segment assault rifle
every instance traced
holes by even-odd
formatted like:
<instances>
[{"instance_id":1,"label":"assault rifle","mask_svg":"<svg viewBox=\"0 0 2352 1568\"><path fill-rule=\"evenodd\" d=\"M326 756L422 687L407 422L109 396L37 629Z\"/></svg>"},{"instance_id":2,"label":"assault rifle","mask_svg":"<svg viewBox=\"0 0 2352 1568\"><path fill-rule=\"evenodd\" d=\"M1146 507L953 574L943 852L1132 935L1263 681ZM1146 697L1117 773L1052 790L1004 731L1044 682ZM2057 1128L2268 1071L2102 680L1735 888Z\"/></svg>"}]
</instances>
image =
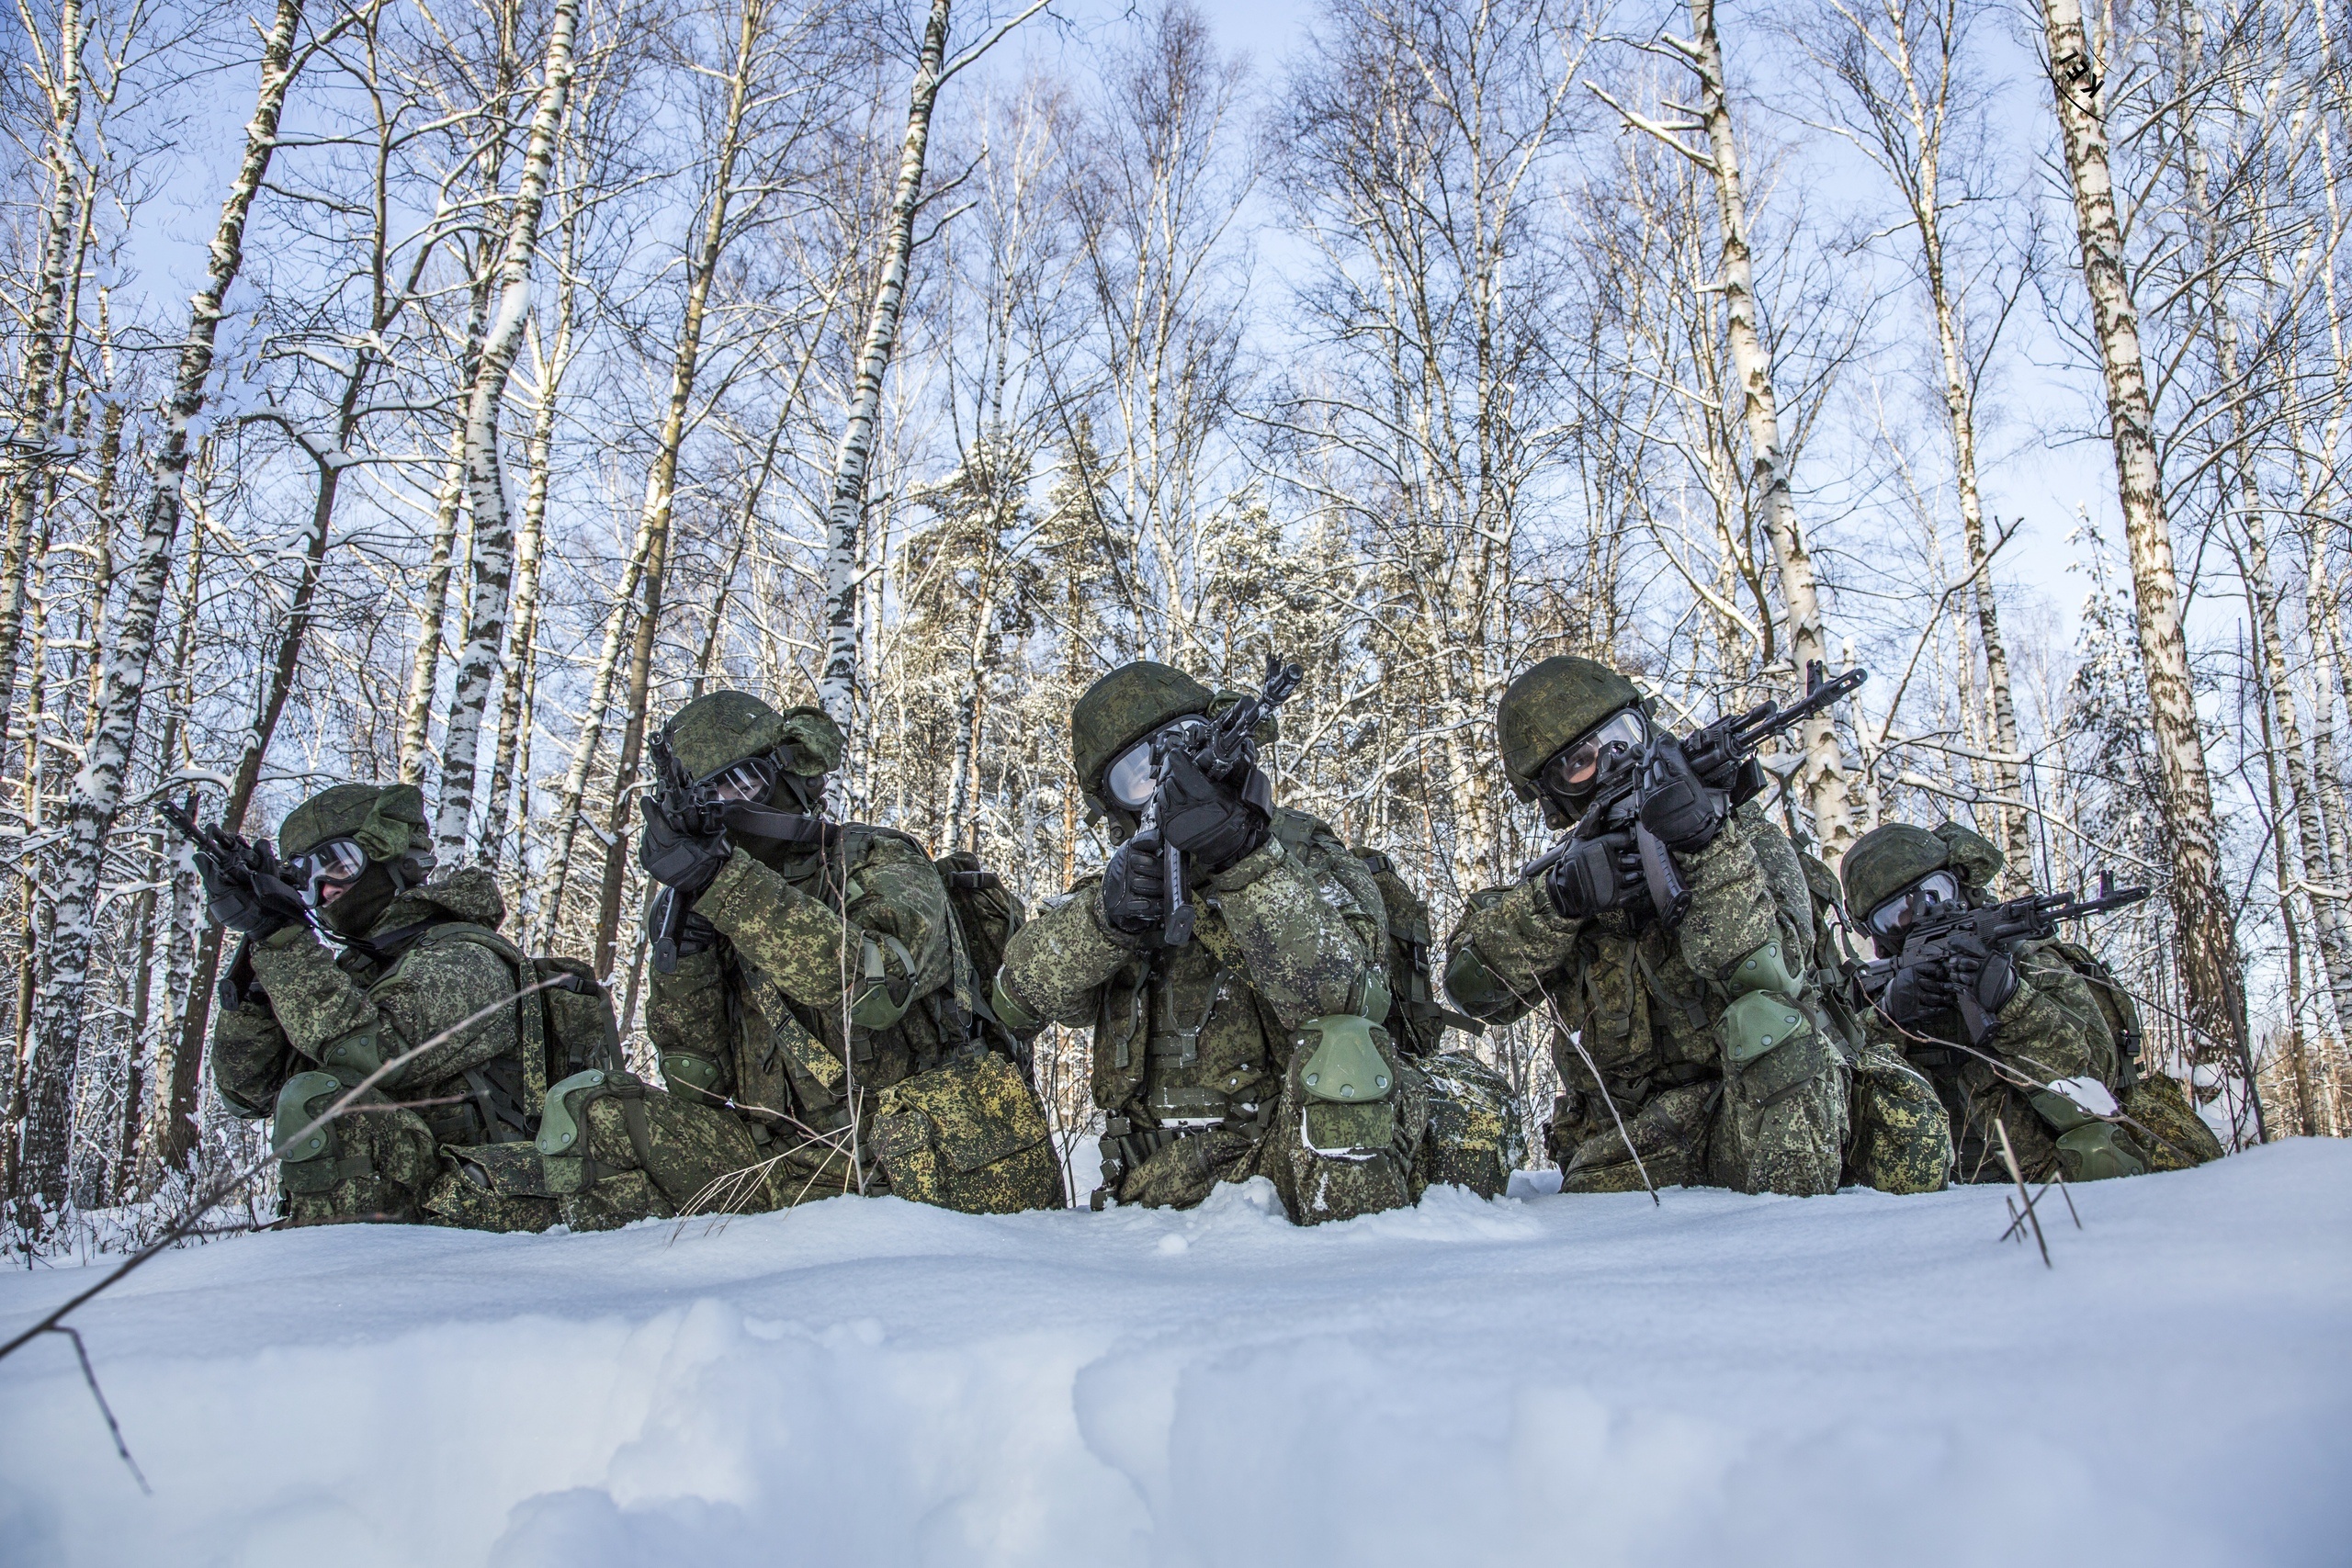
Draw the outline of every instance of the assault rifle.
<instances>
[{"instance_id":1,"label":"assault rifle","mask_svg":"<svg viewBox=\"0 0 2352 1568\"><path fill-rule=\"evenodd\" d=\"M1578 842L1631 829L1640 856L1645 886L1658 919L1668 928L1677 927L1687 914L1691 896L1666 845L1640 822L1641 806L1660 777L1662 749L1679 745L1685 753L1720 752L1737 760L1745 775L1765 740L1823 712L1859 688L1868 679L1868 671L1858 667L1828 680L1817 660L1809 665L1807 695L1783 705L1768 700L1738 714L1722 717L1681 741L1669 735L1657 735L1639 746L1626 748L1607 773L1590 807L1560 842L1521 869L1521 881L1538 878ZM1735 805L1753 796L1761 782L1733 789Z\"/></svg>"},{"instance_id":2,"label":"assault rifle","mask_svg":"<svg viewBox=\"0 0 2352 1568\"><path fill-rule=\"evenodd\" d=\"M1237 774L1246 775L1255 761L1254 732L1260 723L1292 694L1304 679L1302 667L1270 654L1261 692L1246 695L1211 721L1206 739L1189 759L1207 778L1220 784L1233 783ZM1184 946L1192 938L1196 911L1184 897L1182 852L1164 839L1160 839L1166 905L1161 931L1165 946ZM1155 740L1153 755L1155 788L1139 818L1139 832L1157 832L1160 825L1169 763L1178 748L1177 742ZM1272 817L1272 795L1261 775L1242 790L1246 799Z\"/></svg>"},{"instance_id":3,"label":"assault rifle","mask_svg":"<svg viewBox=\"0 0 2352 1568\"><path fill-rule=\"evenodd\" d=\"M648 746L657 782L651 803L679 831L705 837L730 829L758 837L789 842L831 842L838 829L817 817L779 810L762 802L721 799L710 784L695 783L673 750L666 732L657 732ZM667 885L659 885L648 911L649 944L654 968L662 975L675 972L679 944L693 902Z\"/></svg>"},{"instance_id":4,"label":"assault rifle","mask_svg":"<svg viewBox=\"0 0 2352 1568\"><path fill-rule=\"evenodd\" d=\"M1865 996L1876 1000L1899 970L1950 956L1959 938L1972 937L1988 951L2007 953L2024 942L2046 940L2056 933L2057 922L2114 911L2145 900L2151 892L2146 886L2116 887L2111 874L2101 872L2097 897L2083 900L2073 891L2026 896L2000 904L1974 909L1931 901L1908 929L1899 955L1864 964L1860 978ZM1980 1043L1991 1034L1995 1021L1984 1010L1972 985L1956 987L1956 1004L1972 1043Z\"/></svg>"},{"instance_id":5,"label":"assault rifle","mask_svg":"<svg viewBox=\"0 0 2352 1568\"><path fill-rule=\"evenodd\" d=\"M219 827L204 828L196 819L198 796L191 791L185 806L176 806L166 797L157 801L158 815L194 846L198 857L208 869L207 881L218 894L238 897L259 908L266 902L258 879L276 881L307 924L310 917L300 892L285 882L277 858L266 840L256 845Z\"/></svg>"}]
</instances>

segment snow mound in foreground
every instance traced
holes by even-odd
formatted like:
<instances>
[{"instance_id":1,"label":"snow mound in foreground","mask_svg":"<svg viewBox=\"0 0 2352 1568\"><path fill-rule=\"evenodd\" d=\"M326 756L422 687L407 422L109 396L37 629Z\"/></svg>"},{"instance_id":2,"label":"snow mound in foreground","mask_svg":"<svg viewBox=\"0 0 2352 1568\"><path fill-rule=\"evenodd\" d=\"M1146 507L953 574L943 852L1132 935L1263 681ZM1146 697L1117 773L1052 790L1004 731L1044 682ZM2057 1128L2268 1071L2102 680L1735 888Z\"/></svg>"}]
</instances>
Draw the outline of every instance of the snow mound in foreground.
<instances>
[{"instance_id":1,"label":"snow mound in foreground","mask_svg":"<svg viewBox=\"0 0 2352 1568\"><path fill-rule=\"evenodd\" d=\"M1792 1201L1706 1191L1485 1201L1441 1189L1417 1209L1304 1232L1287 1225L1263 1185L1224 1190L1199 1212L967 1217L888 1201L843 1200L730 1223L525 1238L374 1226L278 1233L166 1255L75 1318L154 1495L143 1498L118 1460L62 1337L0 1362L0 1558L11 1563L596 1568L808 1564L1704 1564L2341 1563L2352 1407L2352 1145L2298 1140L2191 1172L2077 1189L2083 1231L2050 1199L2053 1271L2011 1243L1999 1189ZM90 1278L70 1269L0 1278L0 1331L43 1311Z\"/></svg>"}]
</instances>

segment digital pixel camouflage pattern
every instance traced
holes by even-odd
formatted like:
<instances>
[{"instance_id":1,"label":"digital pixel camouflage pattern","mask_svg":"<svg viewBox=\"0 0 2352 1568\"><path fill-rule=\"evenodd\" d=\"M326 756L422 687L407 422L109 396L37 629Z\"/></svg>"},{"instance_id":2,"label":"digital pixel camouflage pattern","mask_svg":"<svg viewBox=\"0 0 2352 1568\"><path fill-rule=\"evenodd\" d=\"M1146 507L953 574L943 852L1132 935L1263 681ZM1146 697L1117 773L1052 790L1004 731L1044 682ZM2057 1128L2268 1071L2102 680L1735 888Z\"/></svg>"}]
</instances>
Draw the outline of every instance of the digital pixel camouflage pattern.
<instances>
[{"instance_id":1,"label":"digital pixel camouflage pattern","mask_svg":"<svg viewBox=\"0 0 2352 1568\"><path fill-rule=\"evenodd\" d=\"M1278 807L1267 843L1201 886L1194 940L1172 950L1113 930L1102 919L1099 877L1090 876L1047 905L1010 941L996 988L1000 1013L1017 1029L1033 1030L1048 1021L1091 1029L1093 1102L1106 1112L1105 1196L1124 1203L1181 1208L1199 1203L1220 1182L1268 1176L1295 1222L1315 1224L1411 1204L1425 1180L1416 1165L1430 1114L1424 1077L1371 1020L1388 1014L1381 956L1386 935L1380 893L1372 874L1322 823L1306 814ZM1306 1067L1331 1032L1356 1028L1368 1074L1389 1080L1361 1103L1337 1103L1306 1082Z\"/></svg>"},{"instance_id":2,"label":"digital pixel camouflage pattern","mask_svg":"<svg viewBox=\"0 0 2352 1568\"><path fill-rule=\"evenodd\" d=\"M1061 1204L1058 1163L1037 1153L1046 1144L1043 1110L1016 1073L1017 1095L983 1065L973 1020L977 997L939 873L918 842L888 829L848 823L820 845L735 835L731 857L693 907L719 937L651 979L647 1025L673 1093L732 1113L745 1133L765 1208L858 1190L997 1212ZM813 728L823 716L800 708L763 728L764 705L741 694L714 694L679 715L675 745L697 775L725 765L742 746L789 742L805 764L833 765L839 745L812 745L786 721ZM732 727L715 739L698 735L697 712L721 712ZM983 1146L1001 1151L996 1158L967 1166Z\"/></svg>"},{"instance_id":3,"label":"digital pixel camouflage pattern","mask_svg":"<svg viewBox=\"0 0 2352 1568\"><path fill-rule=\"evenodd\" d=\"M2004 1128L2026 1179L2038 1182L2061 1173L2074 1182L2194 1164L2220 1155L2219 1142L2189 1113L2185 1123L2171 1109L2188 1104L2175 1084L2168 1096L2156 1079L2142 1080L2132 1061L2141 1037L2136 1009L2128 994L2086 948L2059 939L2021 943L2010 955L2018 979L2015 994L1999 1010L1992 1037L1972 1046L1957 1010L1947 1010L1902 1026L1858 998L1874 1048L1899 1055L1930 1080L1952 1130L1958 1179L1975 1183L2009 1180L1999 1135ZM1874 829L1849 850L1842 872L1849 908L1860 911L1877 907L1921 876L1946 866L1957 874L1969 897L1983 898L2005 865L1991 843L1961 825L1947 822L1929 831L1897 823ZM2044 1086L2072 1078L2091 1078L2115 1094L2122 1112L2143 1125L2103 1122Z\"/></svg>"},{"instance_id":4,"label":"digital pixel camouflage pattern","mask_svg":"<svg viewBox=\"0 0 2352 1568\"><path fill-rule=\"evenodd\" d=\"M1887 1043L1871 1036L1850 977L1858 964L1840 939L1838 928L1844 919L1842 891L1836 874L1816 855L1799 850L1815 918L1814 964L1825 1012L1852 1071L1849 1139L1841 1181L1899 1195L1939 1190L1948 1183L1954 1158L1950 1122L1932 1084Z\"/></svg>"},{"instance_id":5,"label":"digital pixel camouflage pattern","mask_svg":"<svg viewBox=\"0 0 2352 1568\"><path fill-rule=\"evenodd\" d=\"M458 1224L499 1230L542 1228L556 1217L552 1200L531 1192L490 1190L468 1174L465 1152L510 1145L525 1156L530 1149L532 1065L526 1059L524 1007L537 1007L537 998L515 999L523 983L507 959L469 933L495 931L504 909L491 873L476 867L394 896L365 933L377 945L334 953L306 927L288 927L243 948L226 980L213 1039L213 1073L224 1101L245 1117L275 1114L280 1140L299 1130L379 1065L422 1046L349 1111L311 1137L281 1163L286 1216L296 1224L362 1219ZM453 1027L485 1009L488 1015L462 1031Z\"/></svg>"},{"instance_id":6,"label":"digital pixel camouflage pattern","mask_svg":"<svg viewBox=\"0 0 2352 1568\"><path fill-rule=\"evenodd\" d=\"M1552 1020L1552 1054L1565 1086L1547 1134L1567 1191L1640 1190L1644 1168L1654 1184L1703 1184L1805 1196L1835 1190L1848 1131L1848 1066L1822 1006L1809 959L1816 935L1804 874L1786 837L1751 804L1740 807L1705 849L1675 856L1693 897L1683 922L1668 931L1643 910L1614 910L1582 922L1560 918L1536 881L1476 894L1446 947L1445 989L1459 1008L1495 1024L1542 1012ZM1773 943L1793 994L1773 998L1780 1033L1759 1055L1743 1033L1737 1057L1724 1022L1736 999L1750 994L1742 970Z\"/></svg>"},{"instance_id":7,"label":"digital pixel camouflage pattern","mask_svg":"<svg viewBox=\"0 0 2352 1568\"><path fill-rule=\"evenodd\" d=\"M1389 1037L1428 1079L1429 1133L1419 1160L1425 1184L1461 1184L1490 1199L1505 1192L1510 1172L1522 1164L1525 1149L1516 1100L1501 1074L1473 1055L1443 1049L1449 1029L1481 1033L1484 1025L1442 1005L1436 995L1430 958L1433 938L1427 904L1385 853L1359 847L1351 851L1372 874L1381 895L1388 935L1386 979L1392 1000L1385 1023Z\"/></svg>"}]
</instances>

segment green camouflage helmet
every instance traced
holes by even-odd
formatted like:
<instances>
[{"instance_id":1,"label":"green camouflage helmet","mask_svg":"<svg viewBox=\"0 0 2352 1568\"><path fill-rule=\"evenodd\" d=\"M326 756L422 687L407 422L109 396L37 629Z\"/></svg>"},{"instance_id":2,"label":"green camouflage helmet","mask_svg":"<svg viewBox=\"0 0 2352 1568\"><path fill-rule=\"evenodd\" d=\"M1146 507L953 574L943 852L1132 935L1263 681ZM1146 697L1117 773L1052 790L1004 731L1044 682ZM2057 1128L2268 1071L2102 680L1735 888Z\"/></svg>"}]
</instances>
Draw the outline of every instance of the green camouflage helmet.
<instances>
[{"instance_id":1,"label":"green camouflage helmet","mask_svg":"<svg viewBox=\"0 0 2352 1568\"><path fill-rule=\"evenodd\" d=\"M1098 795L1102 773L1125 750L1178 716L1208 714L1215 697L1210 689L1190 675L1167 664L1137 660L1102 676L1076 701L1071 716L1072 761L1082 789L1089 796Z\"/></svg>"},{"instance_id":2,"label":"green camouflage helmet","mask_svg":"<svg viewBox=\"0 0 2352 1568\"><path fill-rule=\"evenodd\" d=\"M300 856L330 840L353 838L372 861L390 861L413 850L428 850L432 842L418 786L409 784L384 785L354 783L332 786L303 802L284 818L278 835L278 852L285 857Z\"/></svg>"},{"instance_id":3,"label":"green camouflage helmet","mask_svg":"<svg viewBox=\"0 0 2352 1568\"><path fill-rule=\"evenodd\" d=\"M1534 775L1539 768L1564 746L1612 714L1641 703L1641 694L1629 679L1593 660L1575 656L1557 656L1540 662L1513 680L1502 697L1497 713L1497 728L1503 762L1515 793L1523 800L1535 799Z\"/></svg>"},{"instance_id":4,"label":"green camouflage helmet","mask_svg":"<svg viewBox=\"0 0 2352 1568\"><path fill-rule=\"evenodd\" d=\"M1950 867L1971 892L1982 891L2000 871L2006 862L1993 844L1962 825L1947 822L1931 830L1905 824L1886 824L1867 833L1848 851L1840 866L1848 907L1859 919L1916 881L1935 871Z\"/></svg>"},{"instance_id":5,"label":"green camouflage helmet","mask_svg":"<svg viewBox=\"0 0 2352 1568\"><path fill-rule=\"evenodd\" d=\"M764 756L788 746L785 762L790 772L806 776L820 776L839 765L844 743L839 726L818 707L797 705L781 713L752 694L730 690L709 693L690 702L671 718L662 730L671 750L691 779L699 782L737 761Z\"/></svg>"}]
</instances>

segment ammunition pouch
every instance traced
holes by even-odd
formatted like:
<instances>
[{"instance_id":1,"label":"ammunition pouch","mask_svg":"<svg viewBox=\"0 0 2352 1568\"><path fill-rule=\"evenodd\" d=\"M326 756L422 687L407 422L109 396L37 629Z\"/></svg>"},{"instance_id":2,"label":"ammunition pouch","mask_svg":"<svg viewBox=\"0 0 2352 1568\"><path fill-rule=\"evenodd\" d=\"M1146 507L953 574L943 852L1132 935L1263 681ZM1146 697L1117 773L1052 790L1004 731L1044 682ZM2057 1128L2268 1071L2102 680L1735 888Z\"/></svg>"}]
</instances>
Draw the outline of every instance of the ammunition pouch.
<instances>
[{"instance_id":1,"label":"ammunition pouch","mask_svg":"<svg viewBox=\"0 0 2352 1568\"><path fill-rule=\"evenodd\" d=\"M895 1196L967 1213L1008 1213L1065 1204L1061 1170L1040 1105L1014 1066L1000 1055L981 1051L970 1059L905 1079L881 1091L870 1140Z\"/></svg>"}]
</instances>

